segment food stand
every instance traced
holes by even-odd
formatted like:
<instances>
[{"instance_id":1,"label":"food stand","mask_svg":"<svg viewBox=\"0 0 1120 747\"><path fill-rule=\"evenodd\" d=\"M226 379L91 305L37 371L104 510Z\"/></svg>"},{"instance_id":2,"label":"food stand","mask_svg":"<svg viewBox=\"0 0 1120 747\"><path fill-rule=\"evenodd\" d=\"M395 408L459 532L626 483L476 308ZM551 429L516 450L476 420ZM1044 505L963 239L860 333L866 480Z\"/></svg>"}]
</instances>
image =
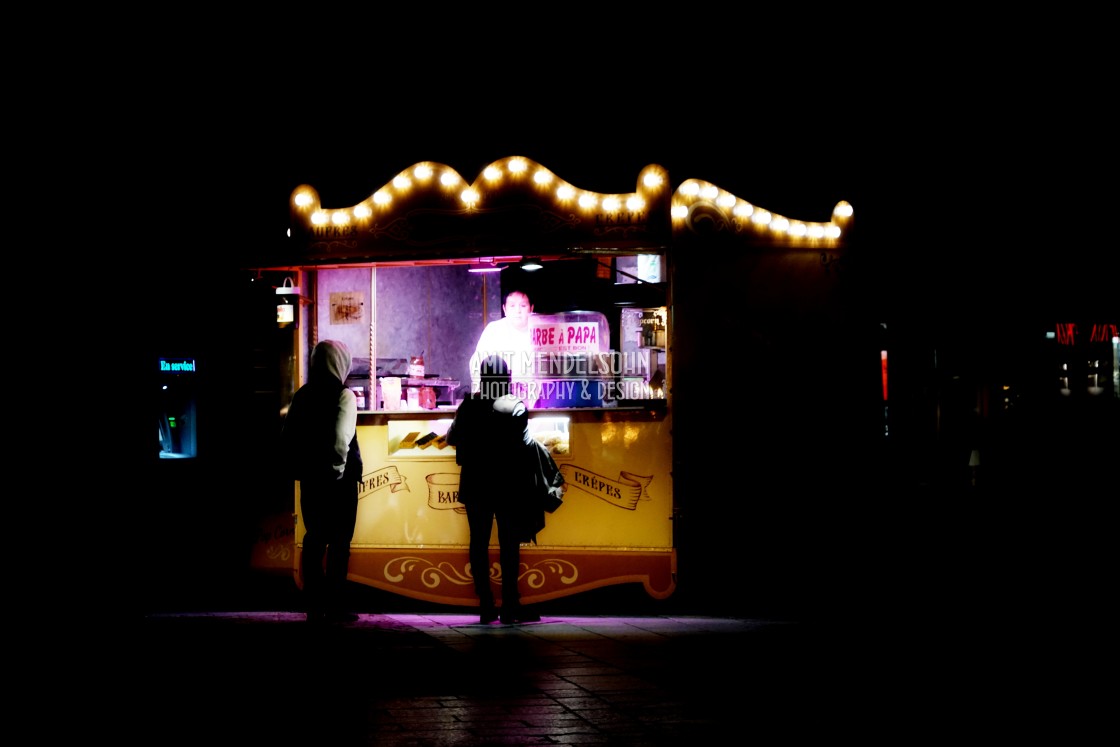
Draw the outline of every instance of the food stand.
<instances>
[{"instance_id":1,"label":"food stand","mask_svg":"<svg viewBox=\"0 0 1120 747\"><path fill-rule=\"evenodd\" d=\"M549 448L568 483L564 503L521 554L523 601L529 604L619 584L639 584L651 598L666 599L677 586L675 468L681 461L674 449L675 368L674 253L716 234L739 245L820 251L822 258L841 249L851 213L847 203L838 204L830 222L812 223L771 215L705 181L688 180L673 191L666 171L656 164L642 168L632 193L606 194L584 190L530 159L514 156L494 161L471 183L446 165L427 161L411 165L356 206L324 207L314 187L303 184L291 193L291 248L254 268L285 275L277 290L277 325L291 334L290 369L285 373L281 409L305 378L310 350L319 339L340 339L350 347L356 363L347 382L359 399L358 436L365 467L349 569L351 581L411 598L450 605L477 605L467 554L468 530L464 507L457 501L458 467L445 435L459 403L469 394L468 360L484 325L502 316L501 301L507 291L529 285L535 306L530 433ZM298 583L303 530L296 483L293 571ZM489 576L500 596L495 531ZM527 269L529 258L544 266L534 272Z\"/></svg>"}]
</instances>

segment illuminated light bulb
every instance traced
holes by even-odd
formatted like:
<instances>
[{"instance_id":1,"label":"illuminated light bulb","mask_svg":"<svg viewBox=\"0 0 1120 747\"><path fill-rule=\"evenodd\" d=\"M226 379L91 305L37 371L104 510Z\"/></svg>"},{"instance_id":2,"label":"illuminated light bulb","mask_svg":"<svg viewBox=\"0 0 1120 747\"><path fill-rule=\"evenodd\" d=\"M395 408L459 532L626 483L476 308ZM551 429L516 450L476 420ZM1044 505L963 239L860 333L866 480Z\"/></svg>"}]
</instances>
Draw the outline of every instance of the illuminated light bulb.
<instances>
[{"instance_id":1,"label":"illuminated light bulb","mask_svg":"<svg viewBox=\"0 0 1120 747\"><path fill-rule=\"evenodd\" d=\"M301 192L296 196L295 201L296 205L300 207L306 207L312 204L312 198L310 193L306 192Z\"/></svg>"},{"instance_id":2,"label":"illuminated light bulb","mask_svg":"<svg viewBox=\"0 0 1120 747\"><path fill-rule=\"evenodd\" d=\"M462 201L468 205L472 205L478 202L480 197L478 192L472 188L468 188L463 191L460 196Z\"/></svg>"},{"instance_id":3,"label":"illuminated light bulb","mask_svg":"<svg viewBox=\"0 0 1120 747\"><path fill-rule=\"evenodd\" d=\"M717 198L717 204L722 207L728 208L732 207L736 204L737 198L730 193L724 192Z\"/></svg>"},{"instance_id":4,"label":"illuminated light bulb","mask_svg":"<svg viewBox=\"0 0 1120 747\"><path fill-rule=\"evenodd\" d=\"M841 201L835 207L833 212L835 216L847 218L852 216L853 212L853 208L847 201Z\"/></svg>"},{"instance_id":5,"label":"illuminated light bulb","mask_svg":"<svg viewBox=\"0 0 1120 747\"><path fill-rule=\"evenodd\" d=\"M349 215L343 211L338 211L333 214L330 221L336 225L345 225L349 223Z\"/></svg>"},{"instance_id":6,"label":"illuminated light bulb","mask_svg":"<svg viewBox=\"0 0 1120 747\"><path fill-rule=\"evenodd\" d=\"M777 219L772 221L770 225L771 230L782 233L786 232L789 226L789 220L780 216Z\"/></svg>"},{"instance_id":7,"label":"illuminated light bulb","mask_svg":"<svg viewBox=\"0 0 1120 747\"><path fill-rule=\"evenodd\" d=\"M366 218L370 216L372 212L368 205L363 203L355 207L354 213L357 218Z\"/></svg>"},{"instance_id":8,"label":"illuminated light bulb","mask_svg":"<svg viewBox=\"0 0 1120 747\"><path fill-rule=\"evenodd\" d=\"M446 171L441 175L440 180L441 184L447 187L452 187L459 183L460 180L457 174L450 171Z\"/></svg>"},{"instance_id":9,"label":"illuminated light bulb","mask_svg":"<svg viewBox=\"0 0 1120 747\"><path fill-rule=\"evenodd\" d=\"M388 205L392 200L392 196L383 190L380 190L373 195L373 201L379 205Z\"/></svg>"},{"instance_id":10,"label":"illuminated light bulb","mask_svg":"<svg viewBox=\"0 0 1120 747\"><path fill-rule=\"evenodd\" d=\"M552 182L553 177L551 173L543 169L540 169L534 175L534 180L537 184L546 185Z\"/></svg>"},{"instance_id":11,"label":"illuminated light bulb","mask_svg":"<svg viewBox=\"0 0 1120 747\"><path fill-rule=\"evenodd\" d=\"M664 183L664 179L660 173L654 171L650 171L643 177L643 185L648 188L655 188L660 186Z\"/></svg>"},{"instance_id":12,"label":"illuminated light bulb","mask_svg":"<svg viewBox=\"0 0 1120 747\"><path fill-rule=\"evenodd\" d=\"M509 162L508 166L511 173L520 173L526 171L528 167L527 163L523 159L517 158L519 159L514 159Z\"/></svg>"},{"instance_id":13,"label":"illuminated light bulb","mask_svg":"<svg viewBox=\"0 0 1120 747\"><path fill-rule=\"evenodd\" d=\"M687 216L688 212L687 206L678 204L671 207L671 217L678 219L682 219Z\"/></svg>"},{"instance_id":14,"label":"illuminated light bulb","mask_svg":"<svg viewBox=\"0 0 1120 747\"><path fill-rule=\"evenodd\" d=\"M325 213L321 211L316 211L311 217L311 222L316 225L322 225L327 223L328 219Z\"/></svg>"},{"instance_id":15,"label":"illuminated light bulb","mask_svg":"<svg viewBox=\"0 0 1120 747\"><path fill-rule=\"evenodd\" d=\"M586 209L594 208L597 202L596 198L590 194L582 194L579 199L578 202L580 206Z\"/></svg>"},{"instance_id":16,"label":"illuminated light bulb","mask_svg":"<svg viewBox=\"0 0 1120 747\"><path fill-rule=\"evenodd\" d=\"M680 190L681 193L688 196L695 196L699 194L700 188L698 183L690 180L681 185Z\"/></svg>"},{"instance_id":17,"label":"illuminated light bulb","mask_svg":"<svg viewBox=\"0 0 1120 747\"><path fill-rule=\"evenodd\" d=\"M806 236L808 229L804 223L797 222L790 225L789 230L790 234L796 237L802 237Z\"/></svg>"},{"instance_id":18,"label":"illuminated light bulb","mask_svg":"<svg viewBox=\"0 0 1120 747\"><path fill-rule=\"evenodd\" d=\"M839 238L841 234L841 230L839 227L832 224L828 224L825 228L825 234L826 238L835 239Z\"/></svg>"},{"instance_id":19,"label":"illuminated light bulb","mask_svg":"<svg viewBox=\"0 0 1120 747\"><path fill-rule=\"evenodd\" d=\"M411 186L411 180L407 177L403 175L399 175L393 179L393 186L399 190L405 190Z\"/></svg>"},{"instance_id":20,"label":"illuminated light bulb","mask_svg":"<svg viewBox=\"0 0 1120 747\"><path fill-rule=\"evenodd\" d=\"M765 210L759 210L753 214L752 219L753 222L761 225L766 225L770 223L772 217L770 212Z\"/></svg>"},{"instance_id":21,"label":"illuminated light bulb","mask_svg":"<svg viewBox=\"0 0 1120 747\"><path fill-rule=\"evenodd\" d=\"M641 210L645 207L645 200L635 194L627 199L626 204L627 209L632 212L637 212Z\"/></svg>"},{"instance_id":22,"label":"illuminated light bulb","mask_svg":"<svg viewBox=\"0 0 1120 747\"><path fill-rule=\"evenodd\" d=\"M488 166L483 173L484 178L489 181L493 181L499 179L501 175L501 171L496 167L492 166Z\"/></svg>"},{"instance_id":23,"label":"illuminated light bulb","mask_svg":"<svg viewBox=\"0 0 1120 747\"><path fill-rule=\"evenodd\" d=\"M823 237L825 234L825 226L818 224L812 224L807 231L810 238L818 239Z\"/></svg>"},{"instance_id":24,"label":"illuminated light bulb","mask_svg":"<svg viewBox=\"0 0 1120 747\"><path fill-rule=\"evenodd\" d=\"M750 217L754 211L754 206L747 202L739 202L733 210L733 214L739 217L744 218Z\"/></svg>"},{"instance_id":25,"label":"illuminated light bulb","mask_svg":"<svg viewBox=\"0 0 1120 747\"><path fill-rule=\"evenodd\" d=\"M706 185L701 191L701 195L706 199L715 199L719 193L719 189L713 185Z\"/></svg>"},{"instance_id":26,"label":"illuminated light bulb","mask_svg":"<svg viewBox=\"0 0 1120 747\"><path fill-rule=\"evenodd\" d=\"M575 196L575 192L574 188L567 184L564 184L558 187L556 194L560 200L570 200Z\"/></svg>"},{"instance_id":27,"label":"illuminated light bulb","mask_svg":"<svg viewBox=\"0 0 1120 747\"><path fill-rule=\"evenodd\" d=\"M603 209L609 212L614 212L618 210L620 206L620 200L616 197L607 197L602 202Z\"/></svg>"},{"instance_id":28,"label":"illuminated light bulb","mask_svg":"<svg viewBox=\"0 0 1120 747\"><path fill-rule=\"evenodd\" d=\"M414 169L413 173L416 178L422 181L429 179L432 176L433 172L430 166L423 164Z\"/></svg>"}]
</instances>

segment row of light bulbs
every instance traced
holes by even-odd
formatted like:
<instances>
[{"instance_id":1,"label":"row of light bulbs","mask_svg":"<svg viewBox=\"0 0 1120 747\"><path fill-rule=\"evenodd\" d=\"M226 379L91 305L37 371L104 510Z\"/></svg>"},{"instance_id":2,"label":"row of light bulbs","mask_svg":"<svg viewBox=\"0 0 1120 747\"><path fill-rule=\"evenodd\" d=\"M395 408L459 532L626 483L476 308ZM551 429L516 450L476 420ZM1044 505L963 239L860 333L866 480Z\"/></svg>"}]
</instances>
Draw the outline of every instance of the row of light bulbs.
<instances>
[{"instance_id":1,"label":"row of light bulbs","mask_svg":"<svg viewBox=\"0 0 1120 747\"><path fill-rule=\"evenodd\" d=\"M836 240L840 238L844 226L853 214L852 206L843 200L834 207L833 221L826 223L791 220L785 217L757 207L710 183L690 178L681 185L671 207L671 215L674 220L683 220L688 216L691 205L700 200L711 203L726 213L742 221L748 221L759 228L767 228L773 232L800 239L818 240L823 239Z\"/></svg>"},{"instance_id":2,"label":"row of light bulbs","mask_svg":"<svg viewBox=\"0 0 1120 747\"><path fill-rule=\"evenodd\" d=\"M714 205L736 220L749 222L758 229L787 235L795 239L820 240L838 240L853 211L851 205L843 200L834 208L832 221L825 223L792 220L759 208L710 183L690 178L680 186L672 199L671 216L674 221L684 220L689 214L690 206L702 200ZM639 212L647 206L647 198L641 194L602 194L578 189L558 178L550 171L521 157L513 157L490 164L483 172L481 177L486 188L497 188L504 179L521 179L530 173L534 184L543 190L550 189L555 181L554 199L565 206L573 203L585 211L600 209L608 213L619 212L624 205L629 212ZM438 173L434 164L424 161L399 174L387 185L353 208L329 210L318 207L312 188L298 188L293 198L296 206L304 211L311 210L310 224L345 226L354 221L364 222L372 217L375 208L386 209L397 196L402 196L418 185L428 185ZM641 175L641 183L646 193L652 195L665 185L666 175L660 167L648 166ZM440 167L437 182L446 190L457 189L465 183L462 177L450 167ZM471 185L463 188L458 197L467 208L477 208L482 199L481 188Z\"/></svg>"}]
</instances>

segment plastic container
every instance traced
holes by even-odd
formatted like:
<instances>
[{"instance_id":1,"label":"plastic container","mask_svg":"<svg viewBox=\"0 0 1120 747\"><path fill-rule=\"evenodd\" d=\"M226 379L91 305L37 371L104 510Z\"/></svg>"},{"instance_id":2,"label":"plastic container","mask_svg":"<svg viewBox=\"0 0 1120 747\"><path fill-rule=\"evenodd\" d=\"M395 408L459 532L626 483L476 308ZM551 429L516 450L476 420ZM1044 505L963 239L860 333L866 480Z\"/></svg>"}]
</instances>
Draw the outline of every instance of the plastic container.
<instances>
[{"instance_id":1,"label":"plastic container","mask_svg":"<svg viewBox=\"0 0 1120 747\"><path fill-rule=\"evenodd\" d=\"M401 379L397 377L381 377L380 381L383 400L383 406L385 410L399 410L401 406Z\"/></svg>"}]
</instances>

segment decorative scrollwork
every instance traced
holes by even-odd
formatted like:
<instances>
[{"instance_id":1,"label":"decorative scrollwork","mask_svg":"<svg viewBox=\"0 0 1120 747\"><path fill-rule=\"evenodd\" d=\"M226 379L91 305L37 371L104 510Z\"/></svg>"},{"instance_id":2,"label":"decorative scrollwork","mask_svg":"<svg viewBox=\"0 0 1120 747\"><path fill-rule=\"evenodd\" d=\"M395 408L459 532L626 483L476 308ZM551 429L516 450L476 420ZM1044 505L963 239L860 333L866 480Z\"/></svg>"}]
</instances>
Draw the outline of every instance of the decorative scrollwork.
<instances>
[{"instance_id":1,"label":"decorative scrollwork","mask_svg":"<svg viewBox=\"0 0 1120 747\"><path fill-rule=\"evenodd\" d=\"M575 229L582 221L576 216L569 213L565 217L548 211L540 211L537 221L538 227L545 233L553 232L562 228Z\"/></svg>"},{"instance_id":2,"label":"decorative scrollwork","mask_svg":"<svg viewBox=\"0 0 1120 747\"><path fill-rule=\"evenodd\" d=\"M473 583L473 578L469 571L469 564L465 564L461 569L450 563L443 562L434 564L422 558L409 556L391 559L384 565L384 576L386 580L395 583L401 583L410 573L416 573L422 584L428 588L436 589L444 580L456 585L467 585Z\"/></svg>"},{"instance_id":3,"label":"decorative scrollwork","mask_svg":"<svg viewBox=\"0 0 1120 747\"><path fill-rule=\"evenodd\" d=\"M435 589L445 582L462 587L474 583L469 562L460 567L447 562L433 563L419 557L407 556L390 559L383 567L383 576L387 582L401 584L411 575L428 589ZM579 579L579 571L575 564L562 559L544 559L531 566L522 562L519 581L524 581L530 589L541 589L551 580L565 586L573 585ZM501 565L494 561L487 570L490 582L501 585L502 580Z\"/></svg>"},{"instance_id":4,"label":"decorative scrollwork","mask_svg":"<svg viewBox=\"0 0 1120 747\"><path fill-rule=\"evenodd\" d=\"M405 241L411 238L413 231L413 227L408 219L397 219L382 225L375 224L370 228L369 233L373 238L382 239L387 238L398 241Z\"/></svg>"},{"instance_id":5,"label":"decorative scrollwork","mask_svg":"<svg viewBox=\"0 0 1120 747\"><path fill-rule=\"evenodd\" d=\"M579 575L577 567L569 561L557 559L545 559L535 564L531 567L524 563L520 564L526 569L519 575L519 580L524 580L529 588L538 589L544 586L550 575L556 577L561 584L568 585L575 583ZM564 575L566 568L569 575Z\"/></svg>"},{"instance_id":6,"label":"decorative scrollwork","mask_svg":"<svg viewBox=\"0 0 1120 747\"><path fill-rule=\"evenodd\" d=\"M709 235L723 233L731 231L736 232L734 224L729 220L725 212L717 206L709 202L700 200L692 204L689 208L686 220L686 226L696 235Z\"/></svg>"}]
</instances>

